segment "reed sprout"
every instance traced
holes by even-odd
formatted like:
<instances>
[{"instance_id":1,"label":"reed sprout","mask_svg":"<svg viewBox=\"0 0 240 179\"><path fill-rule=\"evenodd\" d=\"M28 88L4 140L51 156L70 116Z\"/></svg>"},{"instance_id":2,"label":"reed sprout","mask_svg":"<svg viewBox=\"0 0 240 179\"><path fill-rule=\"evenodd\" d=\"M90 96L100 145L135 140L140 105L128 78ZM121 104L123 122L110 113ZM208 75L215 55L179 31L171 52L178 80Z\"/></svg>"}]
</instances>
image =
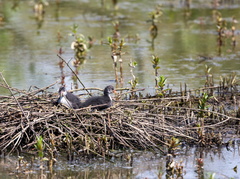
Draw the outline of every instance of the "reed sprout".
<instances>
[{"instance_id":1,"label":"reed sprout","mask_svg":"<svg viewBox=\"0 0 240 179\"><path fill-rule=\"evenodd\" d=\"M164 91L165 84L166 86L167 79L166 77L162 75L158 76L158 71L160 68L159 63L160 65L160 58L158 56L152 55L152 61L151 59L152 65L152 66L155 72L154 71L155 77L155 88L157 89L156 91L157 95L162 96L164 96L166 92L170 90L171 89L165 89Z\"/></svg>"},{"instance_id":2,"label":"reed sprout","mask_svg":"<svg viewBox=\"0 0 240 179\"><path fill-rule=\"evenodd\" d=\"M117 37L117 39L112 37L108 37L108 44L111 48L111 55L113 62L113 66L115 74L115 80L118 85L119 82L122 86L123 84L123 62L122 55L125 53L122 51L125 44L124 39L119 40ZM118 71L117 67L118 61L120 64L120 80L118 76Z\"/></svg>"},{"instance_id":3,"label":"reed sprout","mask_svg":"<svg viewBox=\"0 0 240 179\"><path fill-rule=\"evenodd\" d=\"M40 158L43 158L44 157L44 153L45 145L44 147L43 137L41 136L37 136L36 139L36 144L34 145L37 150L38 154L39 159Z\"/></svg>"},{"instance_id":4,"label":"reed sprout","mask_svg":"<svg viewBox=\"0 0 240 179\"><path fill-rule=\"evenodd\" d=\"M178 149L179 149L179 145L181 145L180 140L178 138L172 137L171 137L168 142L168 154L170 154L174 155L174 151Z\"/></svg>"},{"instance_id":5,"label":"reed sprout","mask_svg":"<svg viewBox=\"0 0 240 179\"><path fill-rule=\"evenodd\" d=\"M155 87L158 87L158 78L157 80L158 76L158 69L160 69L159 62L160 64L160 58L154 55L152 55L152 61L151 59L153 69L155 70Z\"/></svg>"},{"instance_id":6,"label":"reed sprout","mask_svg":"<svg viewBox=\"0 0 240 179\"><path fill-rule=\"evenodd\" d=\"M133 72L133 69L137 66L137 62L136 61L132 61L130 58L129 68L130 66L130 72L132 76L132 78L129 82L130 86L131 84L131 89L134 90L135 89L137 84L138 84L138 78L136 77L135 76Z\"/></svg>"},{"instance_id":7,"label":"reed sprout","mask_svg":"<svg viewBox=\"0 0 240 179\"><path fill-rule=\"evenodd\" d=\"M203 93L201 98L199 99L199 103L198 108L202 110L206 110L209 106L207 104L208 99L210 98L207 93Z\"/></svg>"},{"instance_id":8,"label":"reed sprout","mask_svg":"<svg viewBox=\"0 0 240 179\"><path fill-rule=\"evenodd\" d=\"M74 54L75 59L73 63L74 66L77 67L82 64L84 63L87 52L90 48L91 48L93 39L91 37L87 38L90 40L88 42L86 38L83 34L79 33L78 34L78 30L79 26L75 24L74 24L70 27L72 33L70 35L74 37L74 41L71 44L71 48L72 50L73 48L75 56Z\"/></svg>"},{"instance_id":9,"label":"reed sprout","mask_svg":"<svg viewBox=\"0 0 240 179\"><path fill-rule=\"evenodd\" d=\"M238 23L238 22L234 16L232 18L231 24L229 25L226 20L222 17L222 15L219 11L215 10L213 12L213 16L214 16L216 20L217 32L218 35L217 40L218 50L219 56L221 53L221 48L226 45L226 42L225 42L227 38L231 38L231 42L232 50L234 50L236 46L236 23Z\"/></svg>"},{"instance_id":10,"label":"reed sprout","mask_svg":"<svg viewBox=\"0 0 240 179\"><path fill-rule=\"evenodd\" d=\"M212 72L211 74L212 67L210 67L207 65L205 65L205 74L206 78L205 87L210 87L214 86L213 77Z\"/></svg>"},{"instance_id":11,"label":"reed sprout","mask_svg":"<svg viewBox=\"0 0 240 179\"><path fill-rule=\"evenodd\" d=\"M171 154L167 154L166 161L166 178L183 178L183 168L182 161L178 162L180 163L174 161L173 155Z\"/></svg>"}]
</instances>

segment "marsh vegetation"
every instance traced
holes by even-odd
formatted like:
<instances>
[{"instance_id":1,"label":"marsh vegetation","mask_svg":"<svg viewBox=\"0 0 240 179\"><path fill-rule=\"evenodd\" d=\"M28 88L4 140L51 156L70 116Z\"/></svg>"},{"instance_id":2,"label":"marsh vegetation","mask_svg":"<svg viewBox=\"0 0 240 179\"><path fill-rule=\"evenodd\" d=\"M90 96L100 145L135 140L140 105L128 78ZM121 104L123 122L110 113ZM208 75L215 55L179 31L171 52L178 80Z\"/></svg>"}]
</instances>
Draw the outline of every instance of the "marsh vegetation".
<instances>
[{"instance_id":1,"label":"marsh vegetation","mask_svg":"<svg viewBox=\"0 0 240 179\"><path fill-rule=\"evenodd\" d=\"M159 168L156 177L179 178L186 176L186 166L176 158L185 150L195 148L200 151L195 158L196 168L195 172L199 179L205 177L203 150L208 151L225 148L229 150L239 147L240 104L239 83L239 31L238 18L240 18L238 2L230 1L193 2L189 1L162 1L160 5L155 2L144 1L134 2L103 1L97 2L93 1L80 2L74 1L37 1L33 2L17 1L2 1L3 8L0 12L0 36L3 37L0 58L1 76L0 83L2 94L0 98L0 149L3 157L13 154L18 157L15 174L32 174L36 170L40 171L39 178L48 173L48 177L54 178L54 171L63 158L72 164L77 161L86 162L97 159L110 163L125 162L126 167L133 168L134 163L143 151L151 151L156 158L164 158L163 168ZM70 91L77 95L83 100L101 91L109 83L115 87L117 94L113 95L114 105L103 111L95 111L89 107L78 109L68 109L63 106L54 104L58 97L57 90L61 85L66 85ZM232 168L237 173L237 162ZM29 13L32 17L23 23ZM135 176L128 169L129 177ZM214 171L207 177L214 178ZM21 54L17 59L16 54ZM20 16L23 11L27 12ZM227 11L231 7L231 12Z\"/></svg>"}]
</instances>

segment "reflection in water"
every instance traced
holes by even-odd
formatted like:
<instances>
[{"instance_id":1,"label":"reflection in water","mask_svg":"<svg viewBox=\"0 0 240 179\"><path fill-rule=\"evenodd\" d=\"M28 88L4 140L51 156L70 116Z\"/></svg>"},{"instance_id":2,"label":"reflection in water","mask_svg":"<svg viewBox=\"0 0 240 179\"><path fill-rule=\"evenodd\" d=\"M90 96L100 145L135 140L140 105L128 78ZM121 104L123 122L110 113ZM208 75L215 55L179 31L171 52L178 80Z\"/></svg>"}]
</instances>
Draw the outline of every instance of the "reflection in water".
<instances>
[{"instance_id":1,"label":"reflection in water","mask_svg":"<svg viewBox=\"0 0 240 179\"><path fill-rule=\"evenodd\" d=\"M55 20L58 21L59 21L60 11L60 1L62 0L56 0L55 9Z\"/></svg>"},{"instance_id":2,"label":"reflection in water","mask_svg":"<svg viewBox=\"0 0 240 179\"><path fill-rule=\"evenodd\" d=\"M191 15L191 0L184 0L183 6L184 8L184 14L183 12L184 16L185 21L189 20L189 19Z\"/></svg>"},{"instance_id":3,"label":"reflection in water","mask_svg":"<svg viewBox=\"0 0 240 179\"><path fill-rule=\"evenodd\" d=\"M227 38L231 38L232 51L234 51L236 45L236 41L235 32L236 28L235 25L237 22L235 18L236 17L232 17L231 24L231 29L228 29L228 25L226 21L227 20L224 20L220 12L218 11L214 11L215 15L214 15L216 19L217 23L217 31L218 35L217 39L218 51L218 55L220 56L222 51L222 47L226 45L227 41Z\"/></svg>"},{"instance_id":4,"label":"reflection in water","mask_svg":"<svg viewBox=\"0 0 240 179\"><path fill-rule=\"evenodd\" d=\"M59 64L58 62L59 65L61 77L60 76L61 81L60 82L61 86L65 85L65 81L64 66L64 61L63 60L59 58ZM62 48L60 48L58 54L61 55L63 54Z\"/></svg>"},{"instance_id":5,"label":"reflection in water","mask_svg":"<svg viewBox=\"0 0 240 179\"><path fill-rule=\"evenodd\" d=\"M124 153L119 152L118 154L119 158L112 158L109 162L102 159L97 159L90 160L86 158L75 158L75 160L70 162L62 157L57 159L52 171L48 169L47 161L45 161L44 168L39 171L39 166L40 160L31 155L24 153L21 154L21 162L16 162L20 159L16 155L8 156L4 158L0 158L0 172L1 176L8 176L11 172L13 176L26 177L35 177L45 176L48 178L52 176L59 177L88 178L121 178L135 178L139 179L146 178L167 178L167 179L180 177L181 178L200 178L198 179L208 178L214 174L217 179L228 178L238 178L238 173L234 171L234 168L240 167L239 158L239 144L236 143L232 146L230 151L224 148L218 149L210 149L208 150L200 148L183 148L179 150L176 157L170 155L164 156L157 153L133 151L129 152L125 151ZM15 169L18 165L18 170Z\"/></svg>"},{"instance_id":6,"label":"reflection in water","mask_svg":"<svg viewBox=\"0 0 240 179\"><path fill-rule=\"evenodd\" d=\"M118 2L118 10L113 10L111 2L104 1L104 7L98 2L93 0L90 4L87 0L83 2L67 1L50 2L45 14L38 18L42 33L36 36L33 24L33 19L29 19L31 11L28 5L25 1L19 4L20 7L11 12L12 2L18 1L3 1L1 12L5 24L0 31L1 40L0 51L0 68L5 71L6 78L10 80L10 84L22 88L26 86L35 85L45 86L49 84L49 81L55 81L58 75L59 69L57 65L56 49L61 47L65 50L64 58L69 59L75 58L69 46L70 42L70 38L62 40L60 46L53 38L54 34L60 33L65 38L69 32L69 27L74 23L79 26L79 32L91 38L85 41L95 41L90 53L88 52L85 58L91 55L91 64L89 59L85 63L81 73L83 81L87 86L101 87L113 83L114 73L109 61L111 54L106 53L110 49L103 42L113 34L112 29L112 21L118 21L120 26L118 28L125 43L124 50L127 53L120 60L118 72L123 75L118 78L127 86L130 77L128 63L130 58L137 62L136 75L139 79L138 88L154 88L154 76L150 60L154 49L155 54L159 56L162 60L160 66L159 75L165 75L171 88L179 89L179 83L188 83L189 88L195 88L203 86L205 81L204 76L204 69L205 63L212 68L212 72L217 79L222 74L230 73L232 71L238 71L239 62L238 58L238 34L239 24L234 22L239 19L238 14L239 7L235 4L231 11L220 9L223 18L228 24L228 37L223 41L226 41L225 45L221 46L216 54L217 40L216 19L212 17L212 4L199 10L200 5L203 1L197 3L192 1L190 6L191 14L186 21L182 15L184 6L173 1L163 3L161 21L155 24L158 28L151 24L152 37L149 38L148 30L149 26L146 22L149 12L156 5L154 2L148 3L140 2L136 3L126 2ZM25 67L33 63L37 67L33 73ZM200 64L197 58L200 56L211 57ZM138 43L128 40L136 36L130 34L137 34ZM71 76L70 70L66 69L65 76ZM56 19L56 8L61 13ZM72 83L72 78L67 78L66 83ZM40 74L46 74L45 81ZM203 23L198 23L200 18ZM146 39L149 39L149 43L146 43ZM16 73L16 65L19 70ZM14 59L19 56L18 60ZM44 22L44 26L40 25ZM187 22L187 26L183 25ZM226 44L233 44L230 46Z\"/></svg>"},{"instance_id":7,"label":"reflection in water","mask_svg":"<svg viewBox=\"0 0 240 179\"><path fill-rule=\"evenodd\" d=\"M37 27L38 31L37 34L39 35L40 32L39 29L41 29L42 25L43 25L45 12L45 7L48 6L48 2L46 1L42 1L40 0L34 4L34 13L37 24Z\"/></svg>"},{"instance_id":8,"label":"reflection in water","mask_svg":"<svg viewBox=\"0 0 240 179\"><path fill-rule=\"evenodd\" d=\"M78 80L77 76L79 75L80 65L84 62L80 63L76 64L78 65L74 64L74 72L72 73L72 77L74 89L78 89L79 88L78 84ZM80 60L82 61L86 60L84 59ZM77 61L75 59L75 61L73 63Z\"/></svg>"},{"instance_id":9,"label":"reflection in water","mask_svg":"<svg viewBox=\"0 0 240 179\"><path fill-rule=\"evenodd\" d=\"M119 21L115 21L114 23L113 21L113 24L115 31L113 35L112 34L112 38L114 42L118 42L120 39L121 35L119 29Z\"/></svg>"},{"instance_id":10,"label":"reflection in water","mask_svg":"<svg viewBox=\"0 0 240 179\"><path fill-rule=\"evenodd\" d=\"M113 24L115 31L112 36L113 37L108 37L108 44L111 48L111 55L113 62L113 66L115 77L116 87L123 87L123 62L122 55L126 53L122 51L125 44L124 39L120 39L121 35L120 34L119 27L119 23L118 21L114 21ZM120 65L119 72L120 70L120 79L118 76L118 61Z\"/></svg>"},{"instance_id":11,"label":"reflection in water","mask_svg":"<svg viewBox=\"0 0 240 179\"><path fill-rule=\"evenodd\" d=\"M15 9L16 11L19 6L20 1L19 0L15 0L11 3L13 3L11 9L15 11Z\"/></svg>"},{"instance_id":12,"label":"reflection in water","mask_svg":"<svg viewBox=\"0 0 240 179\"><path fill-rule=\"evenodd\" d=\"M149 22L151 22L150 32L151 42L151 46L153 52L154 50L154 41L156 38L158 34L158 28L156 24L158 22L158 18L162 15L162 13L160 5L159 4L156 8L156 10L150 13L151 20L150 18Z\"/></svg>"},{"instance_id":13,"label":"reflection in water","mask_svg":"<svg viewBox=\"0 0 240 179\"><path fill-rule=\"evenodd\" d=\"M0 70L6 74L7 81L14 87L25 88L31 85L45 86L59 78L59 69L61 77L61 85L73 83L75 88L78 88L78 82L77 75L80 75L83 82L86 86L102 87L112 82L115 74L116 83L121 87L132 78L128 66L129 58L138 63L134 71L134 76L138 77L138 87L154 87L154 70L152 69L151 58L153 51L162 59L160 64L159 75L165 75L172 88L179 89L179 83L187 82L192 89L205 85L205 79L211 73L204 73L205 65L212 69L211 75L217 77L235 71L239 73L238 29L240 28L237 22L239 18L239 4L228 1L193 1L184 0L185 6L179 8L179 1L163 1L161 21L157 23L156 18L161 13L156 11L150 27L150 40L148 30L149 26L146 22L149 11L156 5L154 1L121 1L115 4L118 8L112 8L112 3L102 0L102 8L99 2L95 0L75 1L58 1L51 3L45 14L46 8L41 5L36 6L33 20L28 17L33 16L27 1L12 1L2 0L0 10L0 52ZM52 172L45 169L43 175L51 177L56 176L69 176L83 178L106 176L110 178L148 178L153 177L158 178L166 176L166 156L158 156L147 154L133 155L132 165L125 161L110 163L103 162L98 165L90 164L62 162L60 158ZM239 150L235 147L231 152L222 148L223 153L218 153L203 151L186 150L186 155L179 155L171 162L183 167L184 172L183 176L187 178L203 178L215 172L218 179L225 175L236 179L239 175L231 169L239 165ZM31 166L25 157L21 166L27 167L24 173L20 170L13 175L35 177L39 170L37 163ZM69 33L69 27L74 23L79 26L79 32L89 38L78 41L82 36L75 32L73 47L74 51L68 48L72 41L61 37ZM114 38L119 39L115 43L116 48L109 53L109 46L103 45L99 42L113 35L112 28L112 21L118 22L115 26ZM63 60L57 58L55 51L59 48L59 54L64 55L73 62L73 73ZM18 158L10 158L1 161L4 171L9 163L13 167L12 171L15 171ZM212 16L213 12L212 6L219 11L218 20ZM38 27L38 32L45 32L37 35L34 25L35 19ZM208 57L199 64L198 56ZM114 70L109 59L113 55ZM53 40L56 33L58 37L58 41ZM120 31L125 40L120 39ZM138 39L137 44L130 39ZM212 82L206 85L213 86ZM145 43L148 38L150 43ZM134 36L128 34L140 34ZM201 23L197 22L201 18ZM123 46L125 55L123 56ZM90 55L92 60L88 60ZM95 42L93 47L93 38Z\"/></svg>"}]
</instances>

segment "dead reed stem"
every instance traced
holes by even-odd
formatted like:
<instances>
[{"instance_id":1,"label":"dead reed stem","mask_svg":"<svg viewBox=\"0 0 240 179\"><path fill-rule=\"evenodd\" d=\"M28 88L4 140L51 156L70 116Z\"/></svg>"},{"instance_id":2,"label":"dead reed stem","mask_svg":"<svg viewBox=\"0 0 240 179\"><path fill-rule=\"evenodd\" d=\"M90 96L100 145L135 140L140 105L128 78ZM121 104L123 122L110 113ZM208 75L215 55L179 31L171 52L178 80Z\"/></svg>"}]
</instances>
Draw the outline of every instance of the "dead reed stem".
<instances>
[{"instance_id":1,"label":"dead reed stem","mask_svg":"<svg viewBox=\"0 0 240 179\"><path fill-rule=\"evenodd\" d=\"M87 90L85 86L82 82L78 76L75 72L63 58L58 54L57 55L68 67L72 72L77 79L80 83L90 96L91 96L91 95L88 90Z\"/></svg>"}]
</instances>

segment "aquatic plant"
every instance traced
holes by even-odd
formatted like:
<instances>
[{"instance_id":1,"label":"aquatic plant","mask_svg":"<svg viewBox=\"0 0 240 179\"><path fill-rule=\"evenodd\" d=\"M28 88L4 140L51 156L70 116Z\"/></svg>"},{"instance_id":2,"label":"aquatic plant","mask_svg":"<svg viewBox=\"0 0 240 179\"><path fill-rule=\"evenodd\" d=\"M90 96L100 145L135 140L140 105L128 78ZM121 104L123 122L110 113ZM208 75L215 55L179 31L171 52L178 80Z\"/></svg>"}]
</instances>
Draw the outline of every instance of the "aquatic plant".
<instances>
[{"instance_id":1,"label":"aquatic plant","mask_svg":"<svg viewBox=\"0 0 240 179\"><path fill-rule=\"evenodd\" d=\"M83 63L85 59L85 55L86 57L87 52L92 45L92 40L92 38L89 38L91 41L87 42L87 40L83 34L79 33L78 32L78 28L79 26L75 24L73 24L70 29L72 33L70 35L74 37L74 41L71 44L71 49L73 49L75 54L75 61L73 62L74 66L78 66L82 64L84 64ZM91 45L88 46L88 43L91 44Z\"/></svg>"},{"instance_id":2,"label":"aquatic plant","mask_svg":"<svg viewBox=\"0 0 240 179\"><path fill-rule=\"evenodd\" d=\"M214 179L215 177L215 173L214 173L210 174L210 175L208 179Z\"/></svg>"},{"instance_id":3,"label":"aquatic plant","mask_svg":"<svg viewBox=\"0 0 240 179\"><path fill-rule=\"evenodd\" d=\"M233 169L233 170L236 174L238 171L238 166L236 165Z\"/></svg>"},{"instance_id":4,"label":"aquatic plant","mask_svg":"<svg viewBox=\"0 0 240 179\"><path fill-rule=\"evenodd\" d=\"M43 137L41 136L36 136L36 144L34 145L38 152L38 157L43 158L44 157L44 153L45 145L44 147Z\"/></svg>"},{"instance_id":5,"label":"aquatic plant","mask_svg":"<svg viewBox=\"0 0 240 179\"><path fill-rule=\"evenodd\" d=\"M191 0L184 0L183 2L182 0L184 7L184 17L187 18L191 15Z\"/></svg>"},{"instance_id":6,"label":"aquatic plant","mask_svg":"<svg viewBox=\"0 0 240 179\"><path fill-rule=\"evenodd\" d=\"M202 111L199 112L199 116L202 117L204 117L204 112L205 114L204 110L208 109L209 105L207 105L207 101L211 98L207 93L203 93L201 99L200 97L198 104L198 108Z\"/></svg>"},{"instance_id":7,"label":"aquatic plant","mask_svg":"<svg viewBox=\"0 0 240 179\"><path fill-rule=\"evenodd\" d=\"M204 125L205 127L205 123L204 119L206 112L205 110L207 110L209 106L208 104L207 106L207 102L209 98L211 98L207 93L203 93L201 97L199 99L198 103L198 107L200 110L198 113L198 124L196 125L198 128L197 132L198 134L199 145L201 146L205 146L207 142L207 137L206 135Z\"/></svg>"},{"instance_id":8,"label":"aquatic plant","mask_svg":"<svg viewBox=\"0 0 240 179\"><path fill-rule=\"evenodd\" d=\"M222 18L222 16L220 12L216 11L215 14L216 12L217 27L218 36L217 38L218 46L220 47L224 45L224 38L226 37L225 34L225 30L227 29L227 25L226 21Z\"/></svg>"},{"instance_id":9,"label":"aquatic plant","mask_svg":"<svg viewBox=\"0 0 240 179\"><path fill-rule=\"evenodd\" d=\"M174 161L173 155L171 154L167 154L166 161L166 178L175 178L176 175L176 178L183 178L183 168L182 161L178 163Z\"/></svg>"},{"instance_id":10,"label":"aquatic plant","mask_svg":"<svg viewBox=\"0 0 240 179\"><path fill-rule=\"evenodd\" d=\"M157 77L157 82L158 86L157 93L158 96L164 96L167 92L171 90L172 89L164 89L165 85L166 85L167 79L165 76L161 75L162 76Z\"/></svg>"},{"instance_id":11,"label":"aquatic plant","mask_svg":"<svg viewBox=\"0 0 240 179\"><path fill-rule=\"evenodd\" d=\"M166 92L170 90L171 89L165 89L164 91L165 84L166 86L167 79L166 77L162 75L158 76L158 69L160 69L159 62L160 64L160 58L154 55L152 55L152 61L151 59L153 69L155 70L155 87L157 88L156 92L158 96L164 96Z\"/></svg>"},{"instance_id":12,"label":"aquatic plant","mask_svg":"<svg viewBox=\"0 0 240 179\"><path fill-rule=\"evenodd\" d=\"M163 14L161 8L160 4L159 6L158 4L155 9L155 11L150 12L149 15L151 19L147 21L150 21L151 23L150 29L149 29L151 37L153 38L151 39L155 39L157 37L158 33L158 28L156 24L158 21L159 17Z\"/></svg>"},{"instance_id":13,"label":"aquatic plant","mask_svg":"<svg viewBox=\"0 0 240 179\"><path fill-rule=\"evenodd\" d=\"M54 134L51 133L49 136L49 143L47 147L48 157L48 168L51 173L52 173L54 163L57 161L56 158L56 144L54 138Z\"/></svg>"},{"instance_id":14,"label":"aquatic plant","mask_svg":"<svg viewBox=\"0 0 240 179\"><path fill-rule=\"evenodd\" d=\"M65 84L65 77L64 68L65 64L63 60L60 58L59 57L59 62L58 63L60 71L61 77L61 79L60 84L63 85ZM60 57L63 53L63 51L61 47L58 52L58 53Z\"/></svg>"},{"instance_id":15,"label":"aquatic plant","mask_svg":"<svg viewBox=\"0 0 240 179\"><path fill-rule=\"evenodd\" d=\"M111 0L114 10L117 10L118 8L118 0ZM104 7L106 2L106 0L101 0L101 6Z\"/></svg>"},{"instance_id":16,"label":"aquatic plant","mask_svg":"<svg viewBox=\"0 0 240 179\"><path fill-rule=\"evenodd\" d=\"M86 89L86 92L91 96L90 92L88 91L83 83L75 72L70 66L69 63L68 64L64 58L62 58L58 53L57 55L62 62L64 62L64 64L66 64L69 69L70 69L73 74L77 79L80 84L81 84L84 89Z\"/></svg>"},{"instance_id":17,"label":"aquatic plant","mask_svg":"<svg viewBox=\"0 0 240 179\"><path fill-rule=\"evenodd\" d=\"M236 29L235 24L238 23L238 22L234 16L232 18L232 22L231 27L232 33L231 37L233 49L236 47L236 39L235 35Z\"/></svg>"},{"instance_id":18,"label":"aquatic plant","mask_svg":"<svg viewBox=\"0 0 240 179\"><path fill-rule=\"evenodd\" d=\"M71 49L74 49L76 54L76 55L79 59L86 55L87 47L85 36L82 34L79 34L75 35L75 41L73 41L71 45Z\"/></svg>"},{"instance_id":19,"label":"aquatic plant","mask_svg":"<svg viewBox=\"0 0 240 179\"><path fill-rule=\"evenodd\" d=\"M184 6L188 9L190 9L191 0L184 0Z\"/></svg>"},{"instance_id":20,"label":"aquatic plant","mask_svg":"<svg viewBox=\"0 0 240 179\"><path fill-rule=\"evenodd\" d=\"M125 44L124 39L125 38L120 39L119 23L118 21L114 21L113 24L115 31L112 37L108 37L108 43L111 48L111 56L113 60L113 64L115 73L115 79L116 83L120 82L122 88L123 82L123 62L122 55L125 53L122 50ZM118 79L117 70L117 62L121 63L120 64L120 80Z\"/></svg>"},{"instance_id":21,"label":"aquatic plant","mask_svg":"<svg viewBox=\"0 0 240 179\"><path fill-rule=\"evenodd\" d=\"M160 89L162 92L166 84L167 78L166 78L162 75L158 77L157 80L158 84L157 82L159 89L160 87Z\"/></svg>"},{"instance_id":22,"label":"aquatic plant","mask_svg":"<svg viewBox=\"0 0 240 179\"><path fill-rule=\"evenodd\" d=\"M112 0L113 5L116 11L118 9L117 2L118 4L118 0Z\"/></svg>"},{"instance_id":23,"label":"aquatic plant","mask_svg":"<svg viewBox=\"0 0 240 179\"><path fill-rule=\"evenodd\" d=\"M178 149L179 149L179 145L181 144L179 139L174 137L171 137L168 141L167 143L168 147L168 154L170 154L174 155L174 151Z\"/></svg>"},{"instance_id":24,"label":"aquatic plant","mask_svg":"<svg viewBox=\"0 0 240 179\"><path fill-rule=\"evenodd\" d=\"M218 49L219 56L221 53L221 47L225 45L225 41L227 38L231 38L232 51L233 49L234 51L236 44L236 38L235 36L236 28L235 24L238 23L238 22L233 15L231 23L230 28L227 27L230 25L228 25L226 20L222 17L222 15L219 11L215 10L213 12L213 16L215 17L216 21L217 31L218 35L217 39Z\"/></svg>"},{"instance_id":25,"label":"aquatic plant","mask_svg":"<svg viewBox=\"0 0 240 179\"><path fill-rule=\"evenodd\" d=\"M233 91L237 91L237 86L239 82L239 80L237 80L237 76L236 72L233 72L227 76L220 76L220 85L224 90L225 94L226 93L230 91L233 92Z\"/></svg>"},{"instance_id":26,"label":"aquatic plant","mask_svg":"<svg viewBox=\"0 0 240 179\"><path fill-rule=\"evenodd\" d=\"M131 89L134 90L135 89L137 84L138 84L138 78L136 78L133 72L133 69L137 66L137 62L136 61L132 61L130 58L129 68L130 66L130 72L132 76L132 78L129 82L130 86L131 84Z\"/></svg>"},{"instance_id":27,"label":"aquatic plant","mask_svg":"<svg viewBox=\"0 0 240 179\"><path fill-rule=\"evenodd\" d=\"M160 64L160 58L155 55L152 55L152 60L151 60L153 68L155 71L155 87L158 87L158 78L157 80L158 74L158 69L160 69L159 62Z\"/></svg>"},{"instance_id":28,"label":"aquatic plant","mask_svg":"<svg viewBox=\"0 0 240 179\"><path fill-rule=\"evenodd\" d=\"M50 4L46 1L48 0L39 0L35 2L34 7L34 13L37 24L37 29L40 29L41 28L44 21L45 7L49 5ZM39 32L41 31L37 31L37 34L41 33Z\"/></svg>"},{"instance_id":29,"label":"aquatic plant","mask_svg":"<svg viewBox=\"0 0 240 179\"><path fill-rule=\"evenodd\" d=\"M38 0L34 5L34 11L36 16L42 16L44 14L45 10L44 11L45 6L48 6L49 4L47 0Z\"/></svg>"},{"instance_id":30,"label":"aquatic plant","mask_svg":"<svg viewBox=\"0 0 240 179\"><path fill-rule=\"evenodd\" d=\"M73 147L72 138L70 134L66 133L65 136L65 138L63 139L67 145L67 158L69 161L73 161Z\"/></svg>"},{"instance_id":31,"label":"aquatic plant","mask_svg":"<svg viewBox=\"0 0 240 179\"><path fill-rule=\"evenodd\" d=\"M15 169L20 170L22 168L22 164L24 157L22 156L18 156L18 167Z\"/></svg>"},{"instance_id":32,"label":"aquatic plant","mask_svg":"<svg viewBox=\"0 0 240 179\"><path fill-rule=\"evenodd\" d=\"M199 178L203 178L204 176L204 162L203 158L197 158L196 160L196 164L197 170L196 171L198 175Z\"/></svg>"},{"instance_id":33,"label":"aquatic plant","mask_svg":"<svg viewBox=\"0 0 240 179\"><path fill-rule=\"evenodd\" d=\"M209 98L209 97L207 93L203 93L201 98L199 99L199 103L198 108L204 110L208 108L210 106L206 105L207 101Z\"/></svg>"},{"instance_id":34,"label":"aquatic plant","mask_svg":"<svg viewBox=\"0 0 240 179\"><path fill-rule=\"evenodd\" d=\"M213 75L211 73L212 67L210 67L207 65L205 65L205 74L206 78L205 87L213 87L214 85L213 79Z\"/></svg>"},{"instance_id":35,"label":"aquatic plant","mask_svg":"<svg viewBox=\"0 0 240 179\"><path fill-rule=\"evenodd\" d=\"M119 27L119 21L114 21L113 24L115 31L112 37L114 39L112 40L116 42L119 41L120 35L121 37Z\"/></svg>"},{"instance_id":36,"label":"aquatic plant","mask_svg":"<svg viewBox=\"0 0 240 179\"><path fill-rule=\"evenodd\" d=\"M113 65L115 74L115 80L118 85L119 81L122 85L123 83L123 63L122 54L123 56L124 52L122 52L122 50L125 44L124 39L119 40L115 40L111 37L108 37L108 44L111 48L111 56L113 61ZM119 80L117 72L118 71L117 69L117 65L118 61L120 64L120 80Z\"/></svg>"}]
</instances>

